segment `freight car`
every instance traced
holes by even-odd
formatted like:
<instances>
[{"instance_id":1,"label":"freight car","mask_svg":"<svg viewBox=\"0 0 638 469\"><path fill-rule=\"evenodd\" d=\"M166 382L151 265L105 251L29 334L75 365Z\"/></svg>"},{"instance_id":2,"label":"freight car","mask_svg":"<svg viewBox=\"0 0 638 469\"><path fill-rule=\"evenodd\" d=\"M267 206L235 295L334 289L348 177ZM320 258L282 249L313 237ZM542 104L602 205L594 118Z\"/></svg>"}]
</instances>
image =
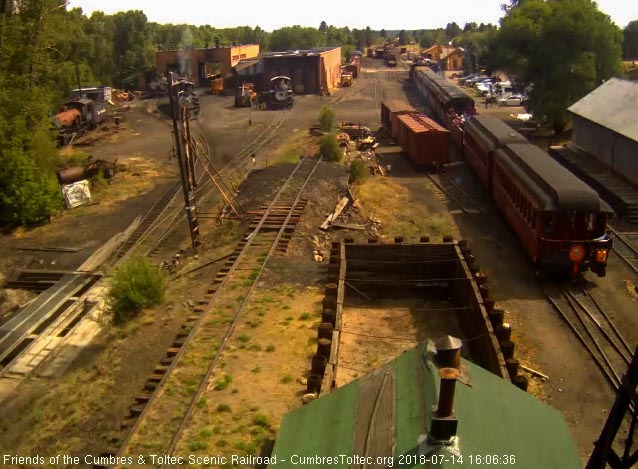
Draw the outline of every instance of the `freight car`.
<instances>
[{"instance_id":1,"label":"freight car","mask_svg":"<svg viewBox=\"0 0 638 469\"><path fill-rule=\"evenodd\" d=\"M424 115L415 113L411 114L400 114L397 116L398 126L398 142L399 144L417 169L438 169L443 165L449 163L448 142L449 144L449 132L438 124Z\"/></svg>"},{"instance_id":2,"label":"freight car","mask_svg":"<svg viewBox=\"0 0 638 469\"><path fill-rule=\"evenodd\" d=\"M412 106L405 101L397 100L386 100L381 102L381 125L385 130L390 132L392 138L396 139L398 135L398 116L402 114L416 113L418 111Z\"/></svg>"},{"instance_id":3,"label":"freight car","mask_svg":"<svg viewBox=\"0 0 638 469\"><path fill-rule=\"evenodd\" d=\"M530 145L524 137L502 122L488 116L475 116L474 104L467 101L470 97L445 79L422 67L414 67L411 73L418 92L434 114L450 132L464 154L466 159L490 194L507 222L513 230L540 275L576 276L580 272L591 270L599 276L605 276L608 254L612 246L612 241L606 225L613 212L599 197L597 193L537 147Z\"/></svg>"},{"instance_id":4,"label":"freight car","mask_svg":"<svg viewBox=\"0 0 638 469\"><path fill-rule=\"evenodd\" d=\"M59 143L66 146L75 136L80 135L96 128L107 119L106 103L101 101L95 101L84 98L67 101L63 107L62 111L53 117L53 126L58 130Z\"/></svg>"},{"instance_id":5,"label":"freight car","mask_svg":"<svg viewBox=\"0 0 638 469\"><path fill-rule=\"evenodd\" d=\"M606 228L607 222L613 212L607 204L601 200L596 192L537 147L528 143L507 143L493 153L493 166L492 195L495 203L519 239L526 253L530 257L539 273L576 276L580 272L590 269L599 276L605 276L608 255L612 242Z\"/></svg>"}]
</instances>

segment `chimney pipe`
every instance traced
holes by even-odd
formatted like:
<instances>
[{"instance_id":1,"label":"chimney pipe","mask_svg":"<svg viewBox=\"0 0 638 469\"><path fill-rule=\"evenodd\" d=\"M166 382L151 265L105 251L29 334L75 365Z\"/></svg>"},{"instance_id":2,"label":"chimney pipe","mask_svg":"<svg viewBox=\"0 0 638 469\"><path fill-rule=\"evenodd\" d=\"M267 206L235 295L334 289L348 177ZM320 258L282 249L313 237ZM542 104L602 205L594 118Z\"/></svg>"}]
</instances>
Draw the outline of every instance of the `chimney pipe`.
<instances>
[{"instance_id":1,"label":"chimney pipe","mask_svg":"<svg viewBox=\"0 0 638 469\"><path fill-rule=\"evenodd\" d=\"M461 340L449 335L441 337L435 341L435 346L437 351L436 360L438 365L443 368L446 367L460 369L461 348L462 344Z\"/></svg>"},{"instance_id":2,"label":"chimney pipe","mask_svg":"<svg viewBox=\"0 0 638 469\"><path fill-rule=\"evenodd\" d=\"M435 413L437 418L443 418L452 417L454 413L453 404L454 406L455 386L456 381L460 376L460 372L457 368L446 367L439 369L438 373L441 380L438 404Z\"/></svg>"}]
</instances>

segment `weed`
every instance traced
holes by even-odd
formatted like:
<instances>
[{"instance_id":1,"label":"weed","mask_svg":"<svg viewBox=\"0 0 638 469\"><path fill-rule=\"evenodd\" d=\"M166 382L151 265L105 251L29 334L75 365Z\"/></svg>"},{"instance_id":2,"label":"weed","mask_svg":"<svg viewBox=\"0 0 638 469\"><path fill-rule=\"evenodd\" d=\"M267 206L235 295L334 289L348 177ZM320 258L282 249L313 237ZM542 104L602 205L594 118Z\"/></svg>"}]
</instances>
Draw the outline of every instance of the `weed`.
<instances>
[{"instance_id":1,"label":"weed","mask_svg":"<svg viewBox=\"0 0 638 469\"><path fill-rule=\"evenodd\" d=\"M268 418L266 415L262 414L257 414L253 417L252 422L253 424L261 427L266 428L270 427L270 423Z\"/></svg>"},{"instance_id":2,"label":"weed","mask_svg":"<svg viewBox=\"0 0 638 469\"><path fill-rule=\"evenodd\" d=\"M213 427L212 432L214 434L220 434L222 429L223 428L219 425L217 425Z\"/></svg>"},{"instance_id":3,"label":"weed","mask_svg":"<svg viewBox=\"0 0 638 469\"><path fill-rule=\"evenodd\" d=\"M234 388L231 390L231 394L235 394L239 392L240 391L236 388Z\"/></svg>"},{"instance_id":4,"label":"weed","mask_svg":"<svg viewBox=\"0 0 638 469\"><path fill-rule=\"evenodd\" d=\"M299 316L299 320L304 321L311 319L311 315L308 313L304 313Z\"/></svg>"},{"instance_id":5,"label":"weed","mask_svg":"<svg viewBox=\"0 0 638 469\"><path fill-rule=\"evenodd\" d=\"M254 436L261 434L263 430L262 427L259 427L255 426L250 429L250 434Z\"/></svg>"},{"instance_id":6,"label":"weed","mask_svg":"<svg viewBox=\"0 0 638 469\"><path fill-rule=\"evenodd\" d=\"M246 447L246 443L242 441L238 441L240 442L236 442L233 446L234 449L241 451L245 451Z\"/></svg>"},{"instance_id":7,"label":"weed","mask_svg":"<svg viewBox=\"0 0 638 469\"><path fill-rule=\"evenodd\" d=\"M201 430L200 430L199 434L201 438L209 438L211 437L213 433L210 429L205 428Z\"/></svg>"},{"instance_id":8,"label":"weed","mask_svg":"<svg viewBox=\"0 0 638 469\"><path fill-rule=\"evenodd\" d=\"M291 316L287 317L286 316L285 321L292 321L294 318Z\"/></svg>"},{"instance_id":9,"label":"weed","mask_svg":"<svg viewBox=\"0 0 638 469\"><path fill-rule=\"evenodd\" d=\"M340 162L343 156L343 151L338 142L335 134L333 132L322 137L321 142L319 149L319 153L325 160L333 162Z\"/></svg>"},{"instance_id":10,"label":"weed","mask_svg":"<svg viewBox=\"0 0 638 469\"><path fill-rule=\"evenodd\" d=\"M257 351L261 351L262 350L262 346L260 344L254 343L247 347L251 350Z\"/></svg>"},{"instance_id":11,"label":"weed","mask_svg":"<svg viewBox=\"0 0 638 469\"><path fill-rule=\"evenodd\" d=\"M349 174L349 181L352 185L352 183L362 182L365 178L366 174L366 168L363 160L357 159L352 161L350 165Z\"/></svg>"},{"instance_id":12,"label":"weed","mask_svg":"<svg viewBox=\"0 0 638 469\"><path fill-rule=\"evenodd\" d=\"M215 389L219 391L226 389L228 386L233 380L232 375L228 374L226 374L223 378L216 380L215 385Z\"/></svg>"},{"instance_id":13,"label":"weed","mask_svg":"<svg viewBox=\"0 0 638 469\"><path fill-rule=\"evenodd\" d=\"M265 350L267 351L265 352L274 352L276 349L275 345L271 343L272 344L268 344Z\"/></svg>"},{"instance_id":14,"label":"weed","mask_svg":"<svg viewBox=\"0 0 638 469\"><path fill-rule=\"evenodd\" d=\"M243 343L246 343L250 341L251 340L251 336L245 333L238 336L238 340Z\"/></svg>"},{"instance_id":15,"label":"weed","mask_svg":"<svg viewBox=\"0 0 638 469\"><path fill-rule=\"evenodd\" d=\"M283 305L282 308L284 310L290 310L291 308L291 306L287 305Z\"/></svg>"},{"instance_id":16,"label":"weed","mask_svg":"<svg viewBox=\"0 0 638 469\"><path fill-rule=\"evenodd\" d=\"M194 451L201 450L199 449L204 449L208 446L205 443L197 441L192 441L194 442L191 442L187 445L189 449L189 450Z\"/></svg>"},{"instance_id":17,"label":"weed","mask_svg":"<svg viewBox=\"0 0 638 469\"><path fill-rule=\"evenodd\" d=\"M224 439L220 439L216 441L215 445L222 448L227 446L228 445L228 441Z\"/></svg>"},{"instance_id":18,"label":"weed","mask_svg":"<svg viewBox=\"0 0 638 469\"><path fill-rule=\"evenodd\" d=\"M128 260L116 270L113 277L110 290L107 296L107 303L112 314L114 323L121 324L136 316L145 308L163 303L165 296L165 282L163 274L158 267L146 259L141 257Z\"/></svg>"},{"instance_id":19,"label":"weed","mask_svg":"<svg viewBox=\"0 0 638 469\"><path fill-rule=\"evenodd\" d=\"M219 413L228 412L232 412L231 406L229 404L221 403L217 405L216 411Z\"/></svg>"},{"instance_id":20,"label":"weed","mask_svg":"<svg viewBox=\"0 0 638 469\"><path fill-rule=\"evenodd\" d=\"M207 402L207 401L206 397L202 396L201 396L198 401L197 403L197 407L201 409L205 407Z\"/></svg>"},{"instance_id":21,"label":"weed","mask_svg":"<svg viewBox=\"0 0 638 469\"><path fill-rule=\"evenodd\" d=\"M289 374L285 374L281 379L281 383L286 384L290 383L293 381L293 377Z\"/></svg>"},{"instance_id":22,"label":"weed","mask_svg":"<svg viewBox=\"0 0 638 469\"><path fill-rule=\"evenodd\" d=\"M331 132L335 125L335 110L327 106L322 106L318 119L320 124L320 128L325 132Z\"/></svg>"},{"instance_id":23,"label":"weed","mask_svg":"<svg viewBox=\"0 0 638 469\"><path fill-rule=\"evenodd\" d=\"M253 373L259 373L261 372L261 368L260 366L256 366L250 371Z\"/></svg>"}]
</instances>

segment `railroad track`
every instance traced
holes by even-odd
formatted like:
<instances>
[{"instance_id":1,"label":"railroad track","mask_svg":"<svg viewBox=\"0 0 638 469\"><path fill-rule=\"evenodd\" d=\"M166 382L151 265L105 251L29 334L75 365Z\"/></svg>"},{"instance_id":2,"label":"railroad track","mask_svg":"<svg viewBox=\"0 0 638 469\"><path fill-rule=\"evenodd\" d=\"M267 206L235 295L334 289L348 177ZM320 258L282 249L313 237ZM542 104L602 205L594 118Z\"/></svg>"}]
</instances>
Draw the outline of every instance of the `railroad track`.
<instances>
[{"instance_id":1,"label":"railroad track","mask_svg":"<svg viewBox=\"0 0 638 469\"><path fill-rule=\"evenodd\" d=\"M428 178L445 197L450 200L451 203L464 213L468 215L481 215L484 211L476 199L467 193L455 183L443 174L440 173L436 174L428 174Z\"/></svg>"},{"instance_id":2,"label":"railroad track","mask_svg":"<svg viewBox=\"0 0 638 469\"><path fill-rule=\"evenodd\" d=\"M630 238L638 238L638 233L634 232L629 233L618 231L610 225L607 226L614 235L614 238L612 248L616 255L621 259L632 269L634 273L638 274L638 250L631 242Z\"/></svg>"},{"instance_id":3,"label":"railroad track","mask_svg":"<svg viewBox=\"0 0 638 469\"><path fill-rule=\"evenodd\" d=\"M295 168L269 205L253 214L254 220L245 236L227 262L226 266L220 270L209 289L207 298L198 302L199 306L177 336L174 343L147 382L144 391L136 397L136 403L130 407L130 414L122 426L131 428L119 451L118 456L146 454L170 454L176 447L202 395L208 388L210 378L236 326L242 321L243 311L267 262L275 252L285 250L289 237L306 203L300 197L321 160L316 158L303 158Z\"/></svg>"},{"instance_id":4,"label":"railroad track","mask_svg":"<svg viewBox=\"0 0 638 469\"><path fill-rule=\"evenodd\" d=\"M576 288L569 288L552 285L547 285L542 288L546 297L559 314L586 349L614 392L619 388L622 376L630 363L633 351L599 300L588 289Z\"/></svg>"},{"instance_id":5,"label":"railroad track","mask_svg":"<svg viewBox=\"0 0 638 469\"><path fill-rule=\"evenodd\" d=\"M164 194L147 213L139 226L130 237L114 254L108 261L108 265L115 266L127 258L136 254L146 256L155 254L168 238L183 221L185 217L181 192L181 184L178 183ZM230 177L234 173L242 177L241 169L252 163L251 158L253 153L263 148L272 142L280 128L289 117L292 111L281 111L265 129L243 148L217 172L218 182L223 184L223 180ZM198 185L195 191L195 197L200 203L214 192L214 185L201 164L195 166L201 170L197 178ZM210 157L209 150L204 140L200 136L194 143L206 161L210 163ZM213 165L207 165L210 170Z\"/></svg>"}]
</instances>

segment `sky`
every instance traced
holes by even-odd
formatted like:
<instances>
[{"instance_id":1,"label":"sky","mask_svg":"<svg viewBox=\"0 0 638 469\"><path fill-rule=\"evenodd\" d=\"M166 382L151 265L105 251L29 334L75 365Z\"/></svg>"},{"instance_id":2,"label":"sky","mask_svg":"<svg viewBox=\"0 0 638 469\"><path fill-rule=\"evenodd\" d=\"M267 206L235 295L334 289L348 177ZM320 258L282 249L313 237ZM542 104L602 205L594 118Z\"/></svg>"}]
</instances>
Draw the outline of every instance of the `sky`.
<instances>
[{"instance_id":1,"label":"sky","mask_svg":"<svg viewBox=\"0 0 638 469\"><path fill-rule=\"evenodd\" d=\"M162 0L69 0L69 8L81 7L86 15L90 15L93 11L100 10L108 14L128 10L142 10L151 22L199 25L209 24L215 27L258 26L267 31L282 27L296 25L318 27L322 20L329 25L362 29L368 26L375 30L385 29L392 30L411 30L444 27L447 23L455 22L462 27L466 22L487 23L496 23L503 14L500 5L507 0L406 0L395 6L390 2L384 7L377 7L374 2L362 3L350 0L323 0L319 3L300 1L270 3L262 0L243 0L239 3L230 2L221 7L219 2L204 2L200 0L182 0L178 2ZM638 0L598 0L599 9L610 16L615 23L623 29L631 20L638 20Z\"/></svg>"}]
</instances>

